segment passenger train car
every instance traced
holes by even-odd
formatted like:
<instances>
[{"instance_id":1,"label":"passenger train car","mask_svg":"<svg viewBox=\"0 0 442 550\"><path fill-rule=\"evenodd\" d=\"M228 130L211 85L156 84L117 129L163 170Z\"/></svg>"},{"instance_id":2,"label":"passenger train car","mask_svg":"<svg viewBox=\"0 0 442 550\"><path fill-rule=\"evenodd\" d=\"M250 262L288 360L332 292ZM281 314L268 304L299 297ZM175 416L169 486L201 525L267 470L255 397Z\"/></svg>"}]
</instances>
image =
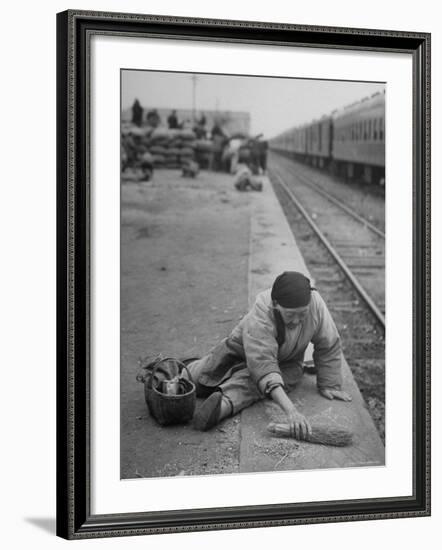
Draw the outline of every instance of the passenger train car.
<instances>
[{"instance_id":1,"label":"passenger train car","mask_svg":"<svg viewBox=\"0 0 442 550\"><path fill-rule=\"evenodd\" d=\"M385 92L378 92L370 97L364 99L312 122L286 131L269 141L270 148L273 150L320 168L327 169L350 180L361 180L368 183L385 184Z\"/></svg>"}]
</instances>

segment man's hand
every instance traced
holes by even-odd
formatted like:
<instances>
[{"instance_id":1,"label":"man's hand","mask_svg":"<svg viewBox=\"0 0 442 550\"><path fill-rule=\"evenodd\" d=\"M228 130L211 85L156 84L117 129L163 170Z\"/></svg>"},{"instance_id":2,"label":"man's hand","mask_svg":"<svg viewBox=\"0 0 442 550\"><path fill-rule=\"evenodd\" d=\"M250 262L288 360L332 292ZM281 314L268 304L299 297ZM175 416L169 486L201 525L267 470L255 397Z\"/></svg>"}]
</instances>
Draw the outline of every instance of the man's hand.
<instances>
[{"instance_id":1,"label":"man's hand","mask_svg":"<svg viewBox=\"0 0 442 550\"><path fill-rule=\"evenodd\" d=\"M336 399L348 402L352 400L351 396L347 393L343 391L339 390L324 388L319 388L319 393L324 397L331 400Z\"/></svg>"},{"instance_id":2,"label":"man's hand","mask_svg":"<svg viewBox=\"0 0 442 550\"><path fill-rule=\"evenodd\" d=\"M312 434L312 430L310 425L307 419L294 407L287 411L286 411L289 427L290 425L290 433L291 437L294 437L299 440L304 440L308 438Z\"/></svg>"},{"instance_id":3,"label":"man's hand","mask_svg":"<svg viewBox=\"0 0 442 550\"><path fill-rule=\"evenodd\" d=\"M270 396L282 409L286 414L290 428L290 435L298 439L304 439L312 433L311 427L307 419L300 413L298 411L293 403L285 392L282 386L277 386L271 391Z\"/></svg>"}]
</instances>

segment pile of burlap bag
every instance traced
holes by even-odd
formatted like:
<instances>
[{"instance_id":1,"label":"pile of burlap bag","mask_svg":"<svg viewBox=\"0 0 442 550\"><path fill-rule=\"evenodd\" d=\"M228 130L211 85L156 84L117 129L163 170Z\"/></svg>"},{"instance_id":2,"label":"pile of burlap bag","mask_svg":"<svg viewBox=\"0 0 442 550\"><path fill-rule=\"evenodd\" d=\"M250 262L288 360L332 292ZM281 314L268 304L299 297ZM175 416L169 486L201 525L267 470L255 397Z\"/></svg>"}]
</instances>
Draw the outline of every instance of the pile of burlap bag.
<instances>
[{"instance_id":1,"label":"pile of burlap bag","mask_svg":"<svg viewBox=\"0 0 442 550\"><path fill-rule=\"evenodd\" d=\"M197 162L201 168L206 168L209 166L211 157L213 150L213 144L211 140L203 139L197 139L195 134L192 130L184 129L150 128L145 126L141 131L137 131L131 135L136 145L139 158L147 159L150 158L154 168L175 168L180 169L189 164L190 161ZM125 134L129 133L130 129L126 129Z\"/></svg>"}]
</instances>

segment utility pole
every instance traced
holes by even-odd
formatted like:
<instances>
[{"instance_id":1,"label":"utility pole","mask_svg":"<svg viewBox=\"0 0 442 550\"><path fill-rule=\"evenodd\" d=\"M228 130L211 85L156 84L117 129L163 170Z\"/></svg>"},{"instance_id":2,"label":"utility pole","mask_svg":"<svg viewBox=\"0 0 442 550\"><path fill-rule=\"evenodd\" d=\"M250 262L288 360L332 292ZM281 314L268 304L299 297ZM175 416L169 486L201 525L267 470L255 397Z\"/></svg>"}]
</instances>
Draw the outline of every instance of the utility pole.
<instances>
[{"instance_id":1,"label":"utility pole","mask_svg":"<svg viewBox=\"0 0 442 550\"><path fill-rule=\"evenodd\" d=\"M193 74L192 75L191 77L192 81L192 112L193 124L197 123L196 122L196 89L197 75Z\"/></svg>"}]
</instances>

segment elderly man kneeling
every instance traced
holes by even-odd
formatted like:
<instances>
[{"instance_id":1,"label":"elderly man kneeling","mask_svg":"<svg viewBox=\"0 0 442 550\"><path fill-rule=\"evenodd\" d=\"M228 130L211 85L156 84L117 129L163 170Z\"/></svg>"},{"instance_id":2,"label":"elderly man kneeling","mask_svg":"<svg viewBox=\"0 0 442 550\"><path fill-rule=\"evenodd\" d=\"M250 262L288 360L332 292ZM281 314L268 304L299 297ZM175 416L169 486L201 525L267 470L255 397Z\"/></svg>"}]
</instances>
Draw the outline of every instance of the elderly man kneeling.
<instances>
[{"instance_id":1,"label":"elderly man kneeling","mask_svg":"<svg viewBox=\"0 0 442 550\"><path fill-rule=\"evenodd\" d=\"M342 356L341 342L336 326L319 292L310 286L310 280L299 272L284 272L276 278L272 288L262 292L257 296L254 306L232 331L230 335L213 348L206 356L188 365L190 374L197 388L197 396L207 398L194 416L194 426L200 430L208 430L225 418L235 414L259 400L268 397L275 401L286 414L292 433L298 438L304 438L312 432L309 422L297 409L287 394L299 382L304 370L304 352L311 341L314 347L313 359L317 372L317 387L322 396L329 399L351 400L350 396L342 390L341 368Z\"/></svg>"}]
</instances>

